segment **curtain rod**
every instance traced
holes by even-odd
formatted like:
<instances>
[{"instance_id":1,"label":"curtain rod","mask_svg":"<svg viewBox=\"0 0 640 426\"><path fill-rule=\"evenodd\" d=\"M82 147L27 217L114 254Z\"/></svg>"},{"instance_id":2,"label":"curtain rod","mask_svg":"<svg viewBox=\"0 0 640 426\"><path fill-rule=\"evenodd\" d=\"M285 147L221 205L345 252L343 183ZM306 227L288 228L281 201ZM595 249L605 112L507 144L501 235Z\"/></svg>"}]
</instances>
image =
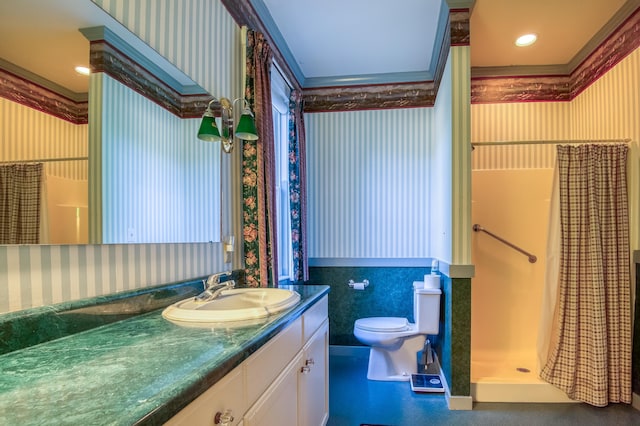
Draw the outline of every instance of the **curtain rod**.
<instances>
[{"instance_id":1,"label":"curtain rod","mask_svg":"<svg viewBox=\"0 0 640 426\"><path fill-rule=\"evenodd\" d=\"M14 164L19 163L23 163L46 162L52 162L67 161L71 161L88 160L88 157L68 157L64 158L56 158L40 159L18 160L4 161L0 161L0 164L6 164L10 163Z\"/></svg>"},{"instance_id":2,"label":"curtain rod","mask_svg":"<svg viewBox=\"0 0 640 426\"><path fill-rule=\"evenodd\" d=\"M538 145L557 144L575 144L598 143L628 143L632 141L629 137L625 139L603 139L581 140L533 140L513 141L491 142L479 142L471 143L472 147L481 146L488 146L511 145L533 145L540 144Z\"/></svg>"}]
</instances>

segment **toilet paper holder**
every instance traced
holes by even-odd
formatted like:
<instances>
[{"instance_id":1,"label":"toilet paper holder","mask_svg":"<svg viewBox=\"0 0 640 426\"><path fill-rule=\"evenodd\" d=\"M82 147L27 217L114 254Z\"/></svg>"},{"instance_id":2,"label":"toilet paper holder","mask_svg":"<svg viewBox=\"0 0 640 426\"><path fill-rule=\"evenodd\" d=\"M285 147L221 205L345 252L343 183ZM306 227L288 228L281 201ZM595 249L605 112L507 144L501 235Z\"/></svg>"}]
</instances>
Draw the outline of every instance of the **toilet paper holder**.
<instances>
[{"instance_id":1,"label":"toilet paper holder","mask_svg":"<svg viewBox=\"0 0 640 426\"><path fill-rule=\"evenodd\" d=\"M357 286L356 285L360 284L365 288L369 285L369 281L366 279L365 279L361 282L356 283L353 279L350 279L348 282L349 287L353 288Z\"/></svg>"}]
</instances>

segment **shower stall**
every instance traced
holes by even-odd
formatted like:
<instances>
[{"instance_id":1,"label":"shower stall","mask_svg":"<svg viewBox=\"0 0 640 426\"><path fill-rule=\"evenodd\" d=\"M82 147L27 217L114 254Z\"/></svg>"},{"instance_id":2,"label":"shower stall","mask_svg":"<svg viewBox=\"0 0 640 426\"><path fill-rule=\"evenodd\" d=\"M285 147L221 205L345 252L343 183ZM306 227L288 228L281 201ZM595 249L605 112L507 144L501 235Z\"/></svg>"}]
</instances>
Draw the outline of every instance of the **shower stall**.
<instances>
[{"instance_id":1,"label":"shower stall","mask_svg":"<svg viewBox=\"0 0 640 426\"><path fill-rule=\"evenodd\" d=\"M556 146L560 141L545 143L531 141L505 144L499 147L481 145L498 145L493 143L475 144L474 163L483 165L472 170L472 223L476 225L472 237L472 257L475 269L472 287L471 316L471 391L474 401L493 402L573 402L565 393L539 378L540 364L538 357L539 342L548 342L550 336L541 335L540 326L543 315L552 314L554 308L543 302L547 264L547 249ZM508 157L504 163L516 164L518 167L507 168L489 162Z\"/></svg>"}]
</instances>

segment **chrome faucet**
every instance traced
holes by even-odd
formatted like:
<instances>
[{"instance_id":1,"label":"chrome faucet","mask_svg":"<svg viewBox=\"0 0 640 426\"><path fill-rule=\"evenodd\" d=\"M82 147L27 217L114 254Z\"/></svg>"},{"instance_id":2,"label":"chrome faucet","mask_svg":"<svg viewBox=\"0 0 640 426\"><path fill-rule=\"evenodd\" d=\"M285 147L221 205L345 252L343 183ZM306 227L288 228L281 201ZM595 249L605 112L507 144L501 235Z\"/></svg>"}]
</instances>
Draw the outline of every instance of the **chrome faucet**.
<instances>
[{"instance_id":1,"label":"chrome faucet","mask_svg":"<svg viewBox=\"0 0 640 426\"><path fill-rule=\"evenodd\" d=\"M220 273L211 275L205 280L203 280L204 288L203 292L194 298L196 302L207 302L213 300L219 296L224 290L235 288L235 280L227 280L223 282L220 281L222 277L229 277L233 273L230 271Z\"/></svg>"}]
</instances>

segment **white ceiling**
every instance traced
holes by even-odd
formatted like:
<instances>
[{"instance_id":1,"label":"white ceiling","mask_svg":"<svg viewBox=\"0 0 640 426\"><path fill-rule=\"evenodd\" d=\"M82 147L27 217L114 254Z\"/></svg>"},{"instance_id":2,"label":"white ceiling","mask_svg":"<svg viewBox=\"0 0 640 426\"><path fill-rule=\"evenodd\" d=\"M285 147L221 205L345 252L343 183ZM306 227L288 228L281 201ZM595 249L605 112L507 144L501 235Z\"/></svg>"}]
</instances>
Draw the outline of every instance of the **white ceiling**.
<instances>
[{"instance_id":1,"label":"white ceiling","mask_svg":"<svg viewBox=\"0 0 640 426\"><path fill-rule=\"evenodd\" d=\"M305 77L309 78L425 71L429 70L442 0L349 0L263 0L273 19Z\"/></svg>"},{"instance_id":2,"label":"white ceiling","mask_svg":"<svg viewBox=\"0 0 640 426\"><path fill-rule=\"evenodd\" d=\"M337 78L356 75L386 75L428 72L433 63L433 49L438 43L438 17L443 0L251 0L252 4L262 2L305 78ZM552 65L569 63L588 42L624 4L626 0L476 0L471 17L471 67L500 67L514 65ZM88 42L76 29L115 22L89 0L0 0L0 58L26 69L75 92L87 92L87 78L76 75L72 70L73 66L88 63ZM517 48L512 44L516 36L529 30L539 33L539 42L528 48ZM640 0L627 0L639 4Z\"/></svg>"}]
</instances>

